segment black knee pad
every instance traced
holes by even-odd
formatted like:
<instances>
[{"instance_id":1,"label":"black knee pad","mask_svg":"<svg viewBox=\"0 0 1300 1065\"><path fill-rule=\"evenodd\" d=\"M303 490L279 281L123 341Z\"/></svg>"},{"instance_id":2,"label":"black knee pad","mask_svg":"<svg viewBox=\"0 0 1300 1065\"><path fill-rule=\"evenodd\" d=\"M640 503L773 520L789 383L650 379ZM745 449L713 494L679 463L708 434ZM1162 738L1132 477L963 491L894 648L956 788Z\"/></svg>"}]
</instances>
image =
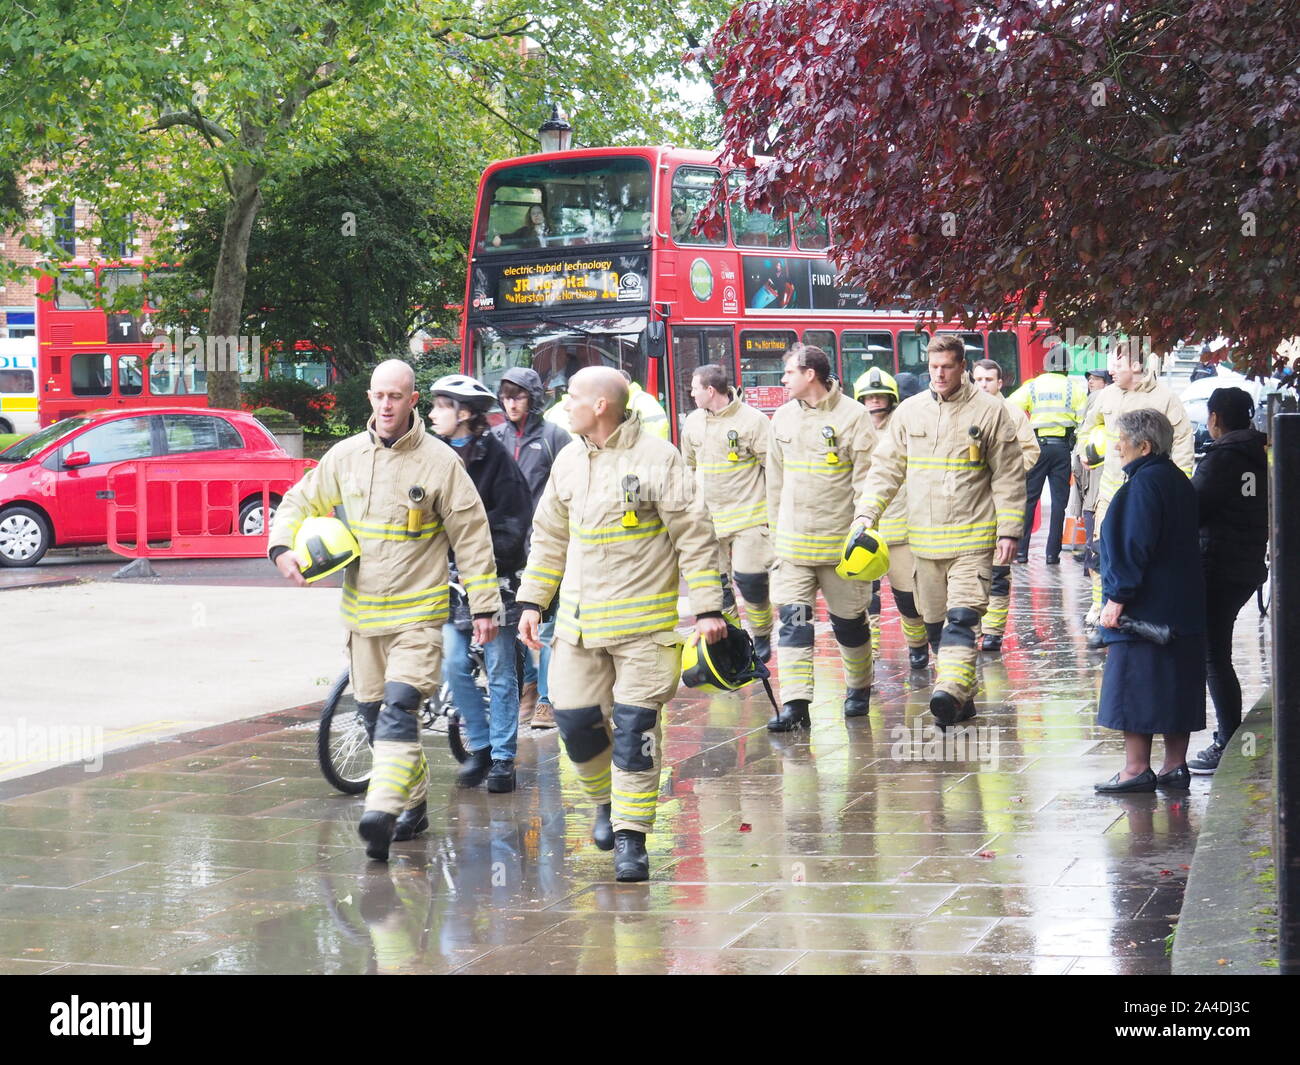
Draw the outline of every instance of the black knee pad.
<instances>
[{"instance_id":1,"label":"black knee pad","mask_svg":"<svg viewBox=\"0 0 1300 1065\"><path fill-rule=\"evenodd\" d=\"M385 700L379 712L374 733L375 740L387 740L404 742L419 741L419 723L418 712L422 698L420 692L411 686L400 682L385 682Z\"/></svg>"},{"instance_id":2,"label":"black knee pad","mask_svg":"<svg viewBox=\"0 0 1300 1065\"><path fill-rule=\"evenodd\" d=\"M654 768L655 762L653 751L653 731L659 712L654 709L627 704L615 703L612 708L612 719L614 727L614 738L612 760L614 765L625 771L642 771ZM646 754L646 736L649 732L651 739L652 754Z\"/></svg>"},{"instance_id":3,"label":"black knee pad","mask_svg":"<svg viewBox=\"0 0 1300 1065\"><path fill-rule=\"evenodd\" d=\"M788 647L812 647L814 643L813 610L812 605L798 604L782 605L779 610L780 623L778 645Z\"/></svg>"},{"instance_id":4,"label":"black knee pad","mask_svg":"<svg viewBox=\"0 0 1300 1065\"><path fill-rule=\"evenodd\" d=\"M609 738L603 726L603 715L600 706L589 706L572 709L554 708L554 718L569 757L573 762L582 763L590 760L604 751L609 745Z\"/></svg>"},{"instance_id":5,"label":"black knee pad","mask_svg":"<svg viewBox=\"0 0 1300 1065\"><path fill-rule=\"evenodd\" d=\"M357 712L361 718L369 740L373 746L376 724L383 701L367 702L357 701L356 706Z\"/></svg>"},{"instance_id":6,"label":"black knee pad","mask_svg":"<svg viewBox=\"0 0 1300 1065\"><path fill-rule=\"evenodd\" d=\"M993 566L990 588L990 596L1008 596L1010 592L1010 582L1011 566Z\"/></svg>"},{"instance_id":7,"label":"black knee pad","mask_svg":"<svg viewBox=\"0 0 1300 1065\"><path fill-rule=\"evenodd\" d=\"M919 618L919 612L916 606L913 592L902 592L891 589L896 606L901 616L910 619Z\"/></svg>"},{"instance_id":8,"label":"black knee pad","mask_svg":"<svg viewBox=\"0 0 1300 1065\"><path fill-rule=\"evenodd\" d=\"M980 615L975 611L969 608L956 608L949 611L947 615L947 625L944 631L944 643L957 644L971 647L975 647L975 632L980 620Z\"/></svg>"},{"instance_id":9,"label":"black knee pad","mask_svg":"<svg viewBox=\"0 0 1300 1065\"><path fill-rule=\"evenodd\" d=\"M941 621L932 623L927 621L925 624L928 642L932 650L936 652L938 651L942 638L945 624Z\"/></svg>"},{"instance_id":10,"label":"black knee pad","mask_svg":"<svg viewBox=\"0 0 1300 1065\"><path fill-rule=\"evenodd\" d=\"M737 573L735 575L735 583L746 602L753 604L764 604L770 600L769 578L767 573Z\"/></svg>"},{"instance_id":11,"label":"black knee pad","mask_svg":"<svg viewBox=\"0 0 1300 1065\"><path fill-rule=\"evenodd\" d=\"M869 642L870 638L870 630L866 617L844 618L836 616L832 613L830 619L834 635L838 643L843 646L852 648L859 647Z\"/></svg>"}]
</instances>

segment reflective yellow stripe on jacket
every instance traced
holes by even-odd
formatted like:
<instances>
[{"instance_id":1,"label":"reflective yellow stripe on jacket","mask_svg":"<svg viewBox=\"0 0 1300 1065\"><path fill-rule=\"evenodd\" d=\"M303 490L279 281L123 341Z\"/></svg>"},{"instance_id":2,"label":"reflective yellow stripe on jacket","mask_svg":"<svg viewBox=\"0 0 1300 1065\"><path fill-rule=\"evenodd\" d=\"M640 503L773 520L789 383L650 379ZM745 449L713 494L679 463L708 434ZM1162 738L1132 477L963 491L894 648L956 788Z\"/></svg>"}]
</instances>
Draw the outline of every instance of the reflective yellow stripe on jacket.
<instances>
[{"instance_id":1,"label":"reflective yellow stripe on jacket","mask_svg":"<svg viewBox=\"0 0 1300 1065\"><path fill-rule=\"evenodd\" d=\"M423 522L415 534L410 533L404 523L378 523L350 520L349 525L359 541L372 540L414 541L432 538L444 530L443 524L440 520L434 519Z\"/></svg>"},{"instance_id":2,"label":"reflective yellow stripe on jacket","mask_svg":"<svg viewBox=\"0 0 1300 1065\"><path fill-rule=\"evenodd\" d=\"M637 526L627 527L619 524L597 527L583 527L571 522L569 526L570 534L585 545L602 545L649 538L666 534L667 530L659 518L642 519Z\"/></svg>"},{"instance_id":3,"label":"reflective yellow stripe on jacket","mask_svg":"<svg viewBox=\"0 0 1300 1065\"><path fill-rule=\"evenodd\" d=\"M932 551L959 551L978 550L993 547L996 541L997 521L988 521L959 525L921 526L908 523L908 541L914 550L923 552Z\"/></svg>"},{"instance_id":4,"label":"reflective yellow stripe on jacket","mask_svg":"<svg viewBox=\"0 0 1300 1065\"><path fill-rule=\"evenodd\" d=\"M841 558L845 534L827 535L815 535L795 532L779 528L775 531L775 550L779 555L800 563L810 565L837 564Z\"/></svg>"},{"instance_id":5,"label":"reflective yellow stripe on jacket","mask_svg":"<svg viewBox=\"0 0 1300 1065\"><path fill-rule=\"evenodd\" d=\"M752 504L715 511L712 516L715 528L720 537L756 525L767 524L767 501L764 499Z\"/></svg>"},{"instance_id":6,"label":"reflective yellow stripe on jacket","mask_svg":"<svg viewBox=\"0 0 1300 1065\"><path fill-rule=\"evenodd\" d=\"M443 584L433 588L418 592L391 596L383 596L362 594L347 586L343 588L342 613L345 620L353 623L362 631L421 621L444 622L449 614L449 585Z\"/></svg>"},{"instance_id":7,"label":"reflective yellow stripe on jacket","mask_svg":"<svg viewBox=\"0 0 1300 1065\"><path fill-rule=\"evenodd\" d=\"M679 620L677 595L675 591L618 599L584 602L579 610L578 598L566 594L561 590L557 622L557 631L572 637L587 637L593 639L613 639L674 628ZM719 576L715 573L713 580L721 582Z\"/></svg>"}]
</instances>

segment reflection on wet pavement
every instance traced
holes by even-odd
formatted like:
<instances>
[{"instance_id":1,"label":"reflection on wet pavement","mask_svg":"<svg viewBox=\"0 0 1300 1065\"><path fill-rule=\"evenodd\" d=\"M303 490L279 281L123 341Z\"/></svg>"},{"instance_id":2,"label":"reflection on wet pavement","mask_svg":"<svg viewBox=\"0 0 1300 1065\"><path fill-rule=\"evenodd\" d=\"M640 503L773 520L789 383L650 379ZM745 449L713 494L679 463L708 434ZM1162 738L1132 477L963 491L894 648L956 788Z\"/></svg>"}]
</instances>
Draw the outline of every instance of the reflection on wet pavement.
<instances>
[{"instance_id":1,"label":"reflection on wet pavement","mask_svg":"<svg viewBox=\"0 0 1300 1065\"><path fill-rule=\"evenodd\" d=\"M978 727L944 749L928 726L928 676L909 675L898 622L887 613L870 717L846 722L839 716L840 677L828 626L818 624L817 698L812 732L774 737L762 727L771 710L760 690L734 698L685 693L670 707L665 776L649 884L614 884L611 859L587 840L591 812L553 731L521 740L517 793L461 792L453 784L454 763L441 736L425 737L431 765L430 833L394 848L389 866L367 863L355 834L361 801L333 793L316 770L313 721L251 735L246 725L210 731L205 747L161 744L155 762L75 778L0 802L0 973L80 972L435 973L1161 973L1211 781L1196 777L1191 793L1105 798L1091 788L1117 768L1122 744L1093 721L1102 658L1086 650L1079 620L1088 592L1075 564L1055 568L1019 566L1008 648L1000 659L982 655ZM1247 700L1257 697L1268 677L1264 629L1250 603L1238 623L1237 656Z\"/></svg>"}]
</instances>

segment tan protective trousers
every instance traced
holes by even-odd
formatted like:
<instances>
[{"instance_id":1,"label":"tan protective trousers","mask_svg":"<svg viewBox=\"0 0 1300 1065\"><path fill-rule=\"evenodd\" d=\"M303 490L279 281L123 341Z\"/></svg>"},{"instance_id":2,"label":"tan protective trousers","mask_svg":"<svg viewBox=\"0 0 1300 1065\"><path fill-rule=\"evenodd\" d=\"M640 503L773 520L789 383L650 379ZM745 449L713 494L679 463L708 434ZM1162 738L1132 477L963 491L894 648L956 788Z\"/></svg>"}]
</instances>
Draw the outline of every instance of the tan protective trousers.
<instances>
[{"instance_id":1,"label":"tan protective trousers","mask_svg":"<svg viewBox=\"0 0 1300 1065\"><path fill-rule=\"evenodd\" d=\"M963 703L973 696L975 688L976 641L980 630L980 621L988 606L991 579L993 549L941 560L915 556L916 602L926 623L946 622L938 653L935 690L948 692Z\"/></svg>"},{"instance_id":2,"label":"tan protective trousers","mask_svg":"<svg viewBox=\"0 0 1300 1065\"><path fill-rule=\"evenodd\" d=\"M772 598L779 605L780 627L777 654L782 702L813 699L814 611L819 589L826 602L842 661L846 688L860 689L871 685L872 655L867 610L872 595L872 584L868 581L848 581L836 574L834 565L805 566L779 558L772 578Z\"/></svg>"},{"instance_id":3,"label":"tan protective trousers","mask_svg":"<svg viewBox=\"0 0 1300 1065\"><path fill-rule=\"evenodd\" d=\"M397 815L424 802L427 794L428 766L419 741L421 701L439 686L441 674L441 626L425 625L386 635L366 636L354 633L349 634L352 688L359 710L373 728L373 767L366 799L366 811L377 810Z\"/></svg>"},{"instance_id":4,"label":"tan protective trousers","mask_svg":"<svg viewBox=\"0 0 1300 1065\"><path fill-rule=\"evenodd\" d=\"M549 690L557 727L587 797L595 804L611 804L612 829L651 832L655 820L661 773L662 708L677 691L680 675L681 636L670 630L634 637L614 645L591 648L556 639L549 672Z\"/></svg>"},{"instance_id":5,"label":"tan protective trousers","mask_svg":"<svg viewBox=\"0 0 1300 1065\"><path fill-rule=\"evenodd\" d=\"M772 629L773 620L769 586L769 575L774 559L769 530L765 524L741 530L733 535L719 538L719 570L724 576L724 596L731 598L731 584L734 583L745 603L750 630L754 635L769 635ZM734 608L733 603L726 603L723 609ZM733 615L732 620L738 624L738 617Z\"/></svg>"}]
</instances>

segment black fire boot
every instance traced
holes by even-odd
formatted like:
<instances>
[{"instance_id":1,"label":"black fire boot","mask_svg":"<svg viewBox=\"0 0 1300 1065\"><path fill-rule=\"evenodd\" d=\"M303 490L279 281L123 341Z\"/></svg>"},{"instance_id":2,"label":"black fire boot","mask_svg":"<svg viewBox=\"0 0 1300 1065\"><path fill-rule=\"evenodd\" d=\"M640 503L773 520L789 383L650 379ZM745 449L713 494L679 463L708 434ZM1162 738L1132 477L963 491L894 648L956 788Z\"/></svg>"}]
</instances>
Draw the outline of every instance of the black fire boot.
<instances>
[{"instance_id":1,"label":"black fire boot","mask_svg":"<svg viewBox=\"0 0 1300 1065\"><path fill-rule=\"evenodd\" d=\"M491 750L489 746L477 751L471 752L468 758L460 767L457 773L457 786L464 788L473 788L482 783L492 768Z\"/></svg>"},{"instance_id":2,"label":"black fire boot","mask_svg":"<svg viewBox=\"0 0 1300 1065\"><path fill-rule=\"evenodd\" d=\"M752 637L756 656L758 660L766 664L769 660L771 655L771 645L770 634L756 634Z\"/></svg>"},{"instance_id":3,"label":"black fire boot","mask_svg":"<svg viewBox=\"0 0 1300 1065\"><path fill-rule=\"evenodd\" d=\"M615 857L615 879L620 882L639 882L649 879L648 858L645 847L645 834L634 830L619 830L614 835Z\"/></svg>"},{"instance_id":4,"label":"black fire boot","mask_svg":"<svg viewBox=\"0 0 1300 1065\"><path fill-rule=\"evenodd\" d=\"M926 669L929 663L929 649L928 645L924 645L917 647L909 647L908 651L909 665L911 670L918 671Z\"/></svg>"},{"instance_id":5,"label":"black fire boot","mask_svg":"<svg viewBox=\"0 0 1300 1065\"><path fill-rule=\"evenodd\" d=\"M418 806L405 810L397 819L394 833L392 837L394 841L406 841L427 830L429 826L429 821L427 815L427 802L421 802Z\"/></svg>"},{"instance_id":6,"label":"black fire boot","mask_svg":"<svg viewBox=\"0 0 1300 1065\"><path fill-rule=\"evenodd\" d=\"M980 650L985 652L996 653L1000 653L1002 649L1002 636L994 634L984 634L981 639Z\"/></svg>"},{"instance_id":7,"label":"black fire boot","mask_svg":"<svg viewBox=\"0 0 1300 1065\"><path fill-rule=\"evenodd\" d=\"M615 838L611 823L611 804L607 803L597 805L595 819L592 827L591 836L592 841L599 850L606 851L613 850L615 843Z\"/></svg>"},{"instance_id":8,"label":"black fire boot","mask_svg":"<svg viewBox=\"0 0 1300 1065\"><path fill-rule=\"evenodd\" d=\"M811 728L809 709L809 702L805 700L793 700L784 703L780 711L767 724L767 729L772 732L788 732L800 728Z\"/></svg>"},{"instance_id":9,"label":"black fire boot","mask_svg":"<svg viewBox=\"0 0 1300 1065\"><path fill-rule=\"evenodd\" d=\"M866 716L869 712L869 703L871 692L871 685L856 689L847 689L843 706L843 713L846 718Z\"/></svg>"},{"instance_id":10,"label":"black fire boot","mask_svg":"<svg viewBox=\"0 0 1300 1065\"><path fill-rule=\"evenodd\" d=\"M358 826L359 835L366 843L366 855L373 860L387 862L389 854L389 846L393 838L397 817L392 814L376 810L365 812Z\"/></svg>"}]
</instances>

